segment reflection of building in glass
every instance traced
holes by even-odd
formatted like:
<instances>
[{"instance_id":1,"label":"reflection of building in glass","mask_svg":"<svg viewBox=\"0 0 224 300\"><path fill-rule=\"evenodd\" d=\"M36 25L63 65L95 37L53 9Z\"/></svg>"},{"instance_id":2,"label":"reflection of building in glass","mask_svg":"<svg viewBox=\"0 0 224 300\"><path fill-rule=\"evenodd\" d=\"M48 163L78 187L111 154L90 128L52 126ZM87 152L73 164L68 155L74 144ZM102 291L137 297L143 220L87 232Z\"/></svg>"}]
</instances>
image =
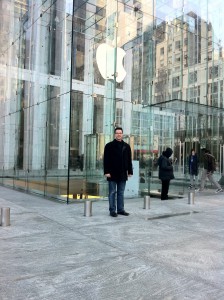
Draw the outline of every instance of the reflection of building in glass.
<instances>
[{"instance_id":1,"label":"reflection of building in glass","mask_svg":"<svg viewBox=\"0 0 224 300\"><path fill-rule=\"evenodd\" d=\"M219 45L215 44L214 30L210 22L208 23L193 12L188 12L190 13L172 21L172 22L162 22L157 30L165 33L157 45L156 65L157 75L155 81L155 103L176 99L223 108L223 103L222 99L223 81L221 75L222 50ZM193 137L195 141L201 139L200 136L204 135L205 127L207 132L207 140L212 140L221 124L219 121L214 123L217 118L216 114L207 118L203 115L206 120L202 123L200 115L201 114L185 116L187 126L192 126L191 135L195 130ZM192 141L188 136L188 140ZM212 142L213 146L216 143ZM185 125L184 128L186 134Z\"/></svg>"},{"instance_id":2,"label":"reflection of building in glass","mask_svg":"<svg viewBox=\"0 0 224 300\"><path fill-rule=\"evenodd\" d=\"M139 186L141 190L156 188L156 166L152 168L151 163L168 145L172 147L178 163L177 176L180 180L184 178L186 159L191 148L195 147L198 152L204 147L210 148L222 165L223 137L223 23L222 0L197 4L192 1L124 1L126 2L100 0L94 1L22 1L2 1L0 5L0 34L1 38L0 53L0 167L3 183L12 186L54 197L62 198L62 195L90 194L95 195L106 195L102 172L102 157L105 144L113 138L114 127L119 125L124 128L125 138L131 145L133 152L133 159L140 162L140 171L145 177L145 185ZM97 60L97 48L104 43L111 49L101 53ZM123 80L119 80L123 65L126 73ZM184 179L179 188L179 192L184 192ZM119 52L125 51L125 56L121 58Z\"/></svg>"}]
</instances>

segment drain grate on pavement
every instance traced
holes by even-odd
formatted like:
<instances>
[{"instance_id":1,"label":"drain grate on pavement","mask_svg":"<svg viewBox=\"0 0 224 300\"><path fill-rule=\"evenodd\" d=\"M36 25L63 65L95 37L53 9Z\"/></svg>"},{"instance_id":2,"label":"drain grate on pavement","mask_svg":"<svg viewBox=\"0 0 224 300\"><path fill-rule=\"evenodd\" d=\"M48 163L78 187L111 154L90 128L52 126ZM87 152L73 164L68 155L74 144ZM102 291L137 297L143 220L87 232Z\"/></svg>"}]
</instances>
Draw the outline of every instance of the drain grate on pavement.
<instances>
[{"instance_id":1,"label":"drain grate on pavement","mask_svg":"<svg viewBox=\"0 0 224 300\"><path fill-rule=\"evenodd\" d=\"M146 218L146 220L153 220L167 218L180 216L187 215L191 215L196 213L200 213L197 211L193 211L189 212L177 213L170 214L166 214L158 216L157 216Z\"/></svg>"}]
</instances>

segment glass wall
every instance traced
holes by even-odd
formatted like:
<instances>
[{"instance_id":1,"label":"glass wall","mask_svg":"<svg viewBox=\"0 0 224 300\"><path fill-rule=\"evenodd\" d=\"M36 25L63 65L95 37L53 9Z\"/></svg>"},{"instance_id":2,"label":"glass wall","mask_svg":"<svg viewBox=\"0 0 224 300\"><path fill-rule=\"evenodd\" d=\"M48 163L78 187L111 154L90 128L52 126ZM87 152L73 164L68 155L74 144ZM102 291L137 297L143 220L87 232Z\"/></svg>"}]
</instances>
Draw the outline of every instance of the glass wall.
<instances>
[{"instance_id":1,"label":"glass wall","mask_svg":"<svg viewBox=\"0 0 224 300\"><path fill-rule=\"evenodd\" d=\"M172 182L171 193L175 196L185 195L189 181L187 161L191 148L195 148L201 158L201 148L208 147L217 159L219 168L215 176L219 179L223 170L223 83L224 31L223 6L221 0L167 0L126 0L93 0L89 1L79 0L34 1L30 0L11 1L3 0L0 3L0 98L0 165L1 183L7 186L67 201L78 198L107 196L107 183L103 175L103 153L105 144L114 138L113 131L116 126L123 126L126 141L131 145L135 175L127 185L126 197L134 197L148 193L158 196L160 187L156 162L163 150L168 146L174 149L173 160L176 180Z\"/></svg>"}]
</instances>

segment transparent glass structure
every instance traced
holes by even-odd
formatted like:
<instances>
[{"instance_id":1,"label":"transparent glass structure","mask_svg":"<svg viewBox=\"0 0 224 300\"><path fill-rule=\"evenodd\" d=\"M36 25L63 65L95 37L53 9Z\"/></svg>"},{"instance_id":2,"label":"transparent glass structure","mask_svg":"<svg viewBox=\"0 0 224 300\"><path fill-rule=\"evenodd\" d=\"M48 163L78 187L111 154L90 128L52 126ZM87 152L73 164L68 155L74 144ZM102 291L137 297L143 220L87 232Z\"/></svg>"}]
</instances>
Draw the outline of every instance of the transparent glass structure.
<instances>
[{"instance_id":1,"label":"transparent glass structure","mask_svg":"<svg viewBox=\"0 0 224 300\"><path fill-rule=\"evenodd\" d=\"M201 160L201 149L205 147L210 149L217 159L218 169L215 175L218 180L223 171L224 152L223 139L223 110L224 10L221 0L160 0L156 1L142 0L94 0L90 1L78 0L35 1L27 0L14 1L0 0L0 107L0 162L1 184L14 188L69 202L78 198L107 196L107 183L103 175L103 153L105 144L114 138L113 132L116 126L123 126L126 141L131 145L134 168L134 177L127 187L126 196L131 197L145 194L158 195L160 187L156 162L158 157L167 146L174 150L173 158L175 178L170 187L170 193L177 197L185 194L189 183L188 166L188 156L191 149L195 148Z\"/></svg>"}]
</instances>

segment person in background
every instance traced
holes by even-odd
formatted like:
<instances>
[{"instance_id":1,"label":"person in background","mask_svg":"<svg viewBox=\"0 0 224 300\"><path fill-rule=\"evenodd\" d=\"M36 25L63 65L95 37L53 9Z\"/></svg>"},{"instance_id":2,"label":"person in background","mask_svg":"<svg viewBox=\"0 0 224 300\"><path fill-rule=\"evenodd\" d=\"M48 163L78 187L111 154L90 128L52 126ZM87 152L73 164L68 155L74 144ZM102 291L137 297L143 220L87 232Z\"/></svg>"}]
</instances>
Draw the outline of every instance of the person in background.
<instances>
[{"instance_id":1,"label":"person in background","mask_svg":"<svg viewBox=\"0 0 224 300\"><path fill-rule=\"evenodd\" d=\"M114 131L115 135L115 139L105 145L104 154L104 175L106 176L109 186L109 206L110 216L115 217L119 214L121 215L128 216L129 214L124 209L124 194L127 178L133 175L132 159L131 149L129 145L123 141L123 130L121 127L117 127ZM116 206L115 197L117 193L117 208Z\"/></svg>"},{"instance_id":2,"label":"person in background","mask_svg":"<svg viewBox=\"0 0 224 300\"><path fill-rule=\"evenodd\" d=\"M189 189L195 188L195 189L197 188L198 180L198 158L196 153L194 149L191 149L191 154L189 155L188 164L189 168L190 182Z\"/></svg>"},{"instance_id":3,"label":"person in background","mask_svg":"<svg viewBox=\"0 0 224 300\"><path fill-rule=\"evenodd\" d=\"M214 156L211 153L208 149L204 148L202 150L204 154L203 161L203 169L201 179L200 187L198 191L203 191L204 189L206 178L208 178L211 183L215 185L217 189L215 192L216 193L222 192L223 191L219 183L213 178L213 174L216 169L215 160Z\"/></svg>"},{"instance_id":4,"label":"person in background","mask_svg":"<svg viewBox=\"0 0 224 300\"><path fill-rule=\"evenodd\" d=\"M169 190L170 180L174 179L173 167L170 158L173 152L171 148L167 147L165 151L163 151L161 156L160 156L158 160L159 172L159 179L161 180L162 184L161 196L161 200L168 200L168 194Z\"/></svg>"}]
</instances>

